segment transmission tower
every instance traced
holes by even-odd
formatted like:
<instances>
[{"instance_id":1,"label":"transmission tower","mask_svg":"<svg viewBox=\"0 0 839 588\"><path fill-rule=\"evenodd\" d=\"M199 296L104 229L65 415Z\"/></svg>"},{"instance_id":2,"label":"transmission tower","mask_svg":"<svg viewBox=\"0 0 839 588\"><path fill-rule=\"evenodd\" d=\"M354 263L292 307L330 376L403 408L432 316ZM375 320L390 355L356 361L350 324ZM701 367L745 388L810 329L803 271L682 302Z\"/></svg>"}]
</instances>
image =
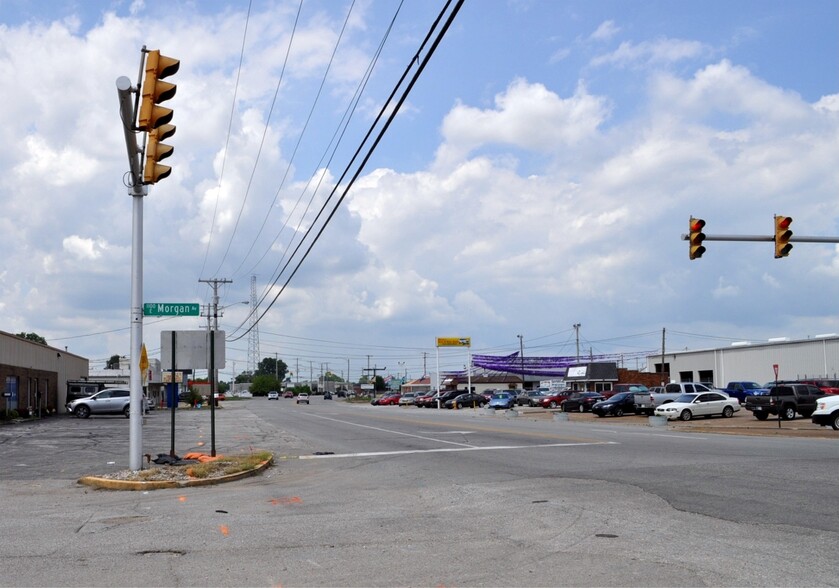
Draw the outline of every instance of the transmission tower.
<instances>
[{"instance_id":1,"label":"transmission tower","mask_svg":"<svg viewBox=\"0 0 839 588\"><path fill-rule=\"evenodd\" d=\"M250 330L248 338L248 354L247 369L252 374L256 373L260 360L258 321L258 305L256 287L256 275L251 275L250 302L251 311L250 318Z\"/></svg>"}]
</instances>

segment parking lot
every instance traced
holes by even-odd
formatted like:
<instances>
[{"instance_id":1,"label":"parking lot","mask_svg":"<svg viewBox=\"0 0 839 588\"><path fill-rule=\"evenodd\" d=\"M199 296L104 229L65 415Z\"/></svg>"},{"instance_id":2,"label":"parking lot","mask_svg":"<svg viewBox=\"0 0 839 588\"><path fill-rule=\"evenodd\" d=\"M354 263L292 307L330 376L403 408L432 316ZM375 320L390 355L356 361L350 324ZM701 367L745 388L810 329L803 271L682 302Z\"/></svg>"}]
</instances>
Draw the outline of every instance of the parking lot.
<instances>
[{"instance_id":1,"label":"parking lot","mask_svg":"<svg viewBox=\"0 0 839 588\"><path fill-rule=\"evenodd\" d=\"M799 416L791 421L780 421L780 428L777 419L760 421L753 417L751 412L742 409L731 418L716 417L699 419L684 422L679 420L669 421L663 426L671 430L690 432L707 432L744 435L781 436L817 438L830 438L839 439L839 433L828 427L823 427L813 424L810 419ZM486 409L467 409L492 418L526 418L544 420L553 420L557 414L574 422L588 422L618 426L650 426L650 417L643 415L625 415L621 417L599 417L589 412L580 412L564 413L558 409L548 409L525 407L515 408L518 417L508 417L505 411L498 411L494 414ZM429 410L410 407L382 406L379 410Z\"/></svg>"}]
</instances>

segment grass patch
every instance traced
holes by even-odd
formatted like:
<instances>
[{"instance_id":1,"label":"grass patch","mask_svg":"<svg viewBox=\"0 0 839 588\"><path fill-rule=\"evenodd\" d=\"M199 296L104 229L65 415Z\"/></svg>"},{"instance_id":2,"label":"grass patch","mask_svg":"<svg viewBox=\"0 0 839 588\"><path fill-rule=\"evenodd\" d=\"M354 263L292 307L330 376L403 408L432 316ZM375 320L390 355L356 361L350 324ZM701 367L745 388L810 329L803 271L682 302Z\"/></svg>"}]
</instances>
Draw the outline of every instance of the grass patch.
<instances>
[{"instance_id":1,"label":"grass patch","mask_svg":"<svg viewBox=\"0 0 839 588\"><path fill-rule=\"evenodd\" d=\"M187 474L191 477L200 479L234 474L255 469L261 464L272 457L271 451L261 451L252 454L237 456L224 456L217 460L208 462L191 465L187 468Z\"/></svg>"}]
</instances>

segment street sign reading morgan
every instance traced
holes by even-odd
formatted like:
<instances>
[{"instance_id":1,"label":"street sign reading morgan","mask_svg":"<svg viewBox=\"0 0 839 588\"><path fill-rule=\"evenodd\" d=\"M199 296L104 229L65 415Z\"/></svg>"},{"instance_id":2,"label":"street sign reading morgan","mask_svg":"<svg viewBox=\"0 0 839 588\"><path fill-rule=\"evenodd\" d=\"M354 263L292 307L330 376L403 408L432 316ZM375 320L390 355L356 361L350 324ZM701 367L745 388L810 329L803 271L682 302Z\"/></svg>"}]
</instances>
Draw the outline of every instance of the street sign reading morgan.
<instances>
[{"instance_id":1,"label":"street sign reading morgan","mask_svg":"<svg viewBox=\"0 0 839 588\"><path fill-rule=\"evenodd\" d=\"M143 310L144 316L200 316L200 304L196 303L144 303Z\"/></svg>"}]
</instances>

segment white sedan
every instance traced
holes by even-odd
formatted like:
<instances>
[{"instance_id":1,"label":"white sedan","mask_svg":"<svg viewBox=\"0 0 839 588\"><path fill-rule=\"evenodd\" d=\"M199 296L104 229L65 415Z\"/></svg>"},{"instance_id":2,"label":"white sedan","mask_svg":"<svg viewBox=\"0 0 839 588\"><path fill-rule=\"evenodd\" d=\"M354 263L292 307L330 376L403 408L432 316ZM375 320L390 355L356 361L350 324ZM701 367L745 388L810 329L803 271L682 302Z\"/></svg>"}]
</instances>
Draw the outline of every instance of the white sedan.
<instances>
[{"instance_id":1,"label":"white sedan","mask_svg":"<svg viewBox=\"0 0 839 588\"><path fill-rule=\"evenodd\" d=\"M655 416L663 416L670 420L680 419L684 421L688 421L697 416L707 417L718 415L728 418L741 408L738 400L717 392L706 392L704 393L688 393L680 395L672 402L661 405L655 409Z\"/></svg>"}]
</instances>

